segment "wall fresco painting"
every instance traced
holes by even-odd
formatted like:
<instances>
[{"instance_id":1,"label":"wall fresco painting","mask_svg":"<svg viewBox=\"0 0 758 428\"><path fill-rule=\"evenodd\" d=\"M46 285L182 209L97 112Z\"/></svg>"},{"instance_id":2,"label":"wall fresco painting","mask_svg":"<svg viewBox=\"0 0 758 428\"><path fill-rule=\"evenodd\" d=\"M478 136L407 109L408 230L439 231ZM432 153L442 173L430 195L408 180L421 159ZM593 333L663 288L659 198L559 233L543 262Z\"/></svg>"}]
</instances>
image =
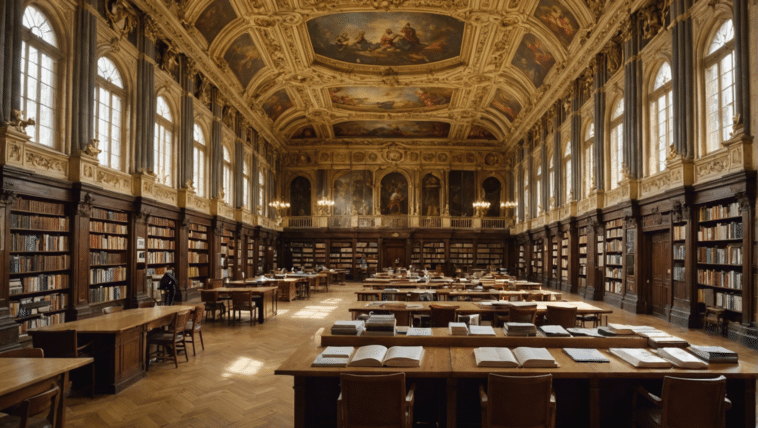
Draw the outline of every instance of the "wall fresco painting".
<instances>
[{"instance_id":1,"label":"wall fresco painting","mask_svg":"<svg viewBox=\"0 0 758 428\"><path fill-rule=\"evenodd\" d=\"M464 27L463 22L451 17L429 13L409 12L353 12L333 14L316 18L306 22L315 54L328 58L354 64L397 66L432 63L460 56Z\"/></svg>"},{"instance_id":2,"label":"wall fresco painting","mask_svg":"<svg viewBox=\"0 0 758 428\"><path fill-rule=\"evenodd\" d=\"M517 101L513 100L502 90L498 90L495 95L490 105L493 108L504 114L509 121L512 123L521 111L521 105Z\"/></svg>"},{"instance_id":3,"label":"wall fresco painting","mask_svg":"<svg viewBox=\"0 0 758 428\"><path fill-rule=\"evenodd\" d=\"M446 138L450 130L450 124L443 122L390 121L349 121L332 125L336 138L352 138L356 137L365 138Z\"/></svg>"},{"instance_id":4,"label":"wall fresco painting","mask_svg":"<svg viewBox=\"0 0 758 428\"><path fill-rule=\"evenodd\" d=\"M469 134L467 138L469 139L482 140L496 140L496 138L490 131L485 128L478 125L472 125Z\"/></svg>"},{"instance_id":5,"label":"wall fresco painting","mask_svg":"<svg viewBox=\"0 0 758 428\"><path fill-rule=\"evenodd\" d=\"M441 184L440 179L432 174L427 174L422 181L422 215L427 216L439 216L441 212L440 205Z\"/></svg>"},{"instance_id":6,"label":"wall fresco painting","mask_svg":"<svg viewBox=\"0 0 758 428\"><path fill-rule=\"evenodd\" d=\"M299 129L291 135L290 139L313 139L317 137L314 127L310 124Z\"/></svg>"},{"instance_id":7,"label":"wall fresco painting","mask_svg":"<svg viewBox=\"0 0 758 428\"><path fill-rule=\"evenodd\" d=\"M541 0L535 13L535 17L545 24L556 37L566 46L570 44L574 37L579 26L574 16L564 5L557 1L553 0Z\"/></svg>"},{"instance_id":8,"label":"wall fresco painting","mask_svg":"<svg viewBox=\"0 0 758 428\"><path fill-rule=\"evenodd\" d=\"M501 185L500 180L494 177L487 177L482 184L482 189L484 192L484 200L490 203L490 207L484 215L488 217L499 217L500 213L500 209Z\"/></svg>"},{"instance_id":9,"label":"wall fresco painting","mask_svg":"<svg viewBox=\"0 0 758 428\"><path fill-rule=\"evenodd\" d=\"M388 174L382 178L380 190L381 215L408 215L408 183L406 177L400 173L394 172Z\"/></svg>"},{"instance_id":10,"label":"wall fresco painting","mask_svg":"<svg viewBox=\"0 0 758 428\"><path fill-rule=\"evenodd\" d=\"M449 209L450 215L455 217L462 216L473 216L474 212L473 203L477 197L477 193L475 183L475 171L454 171L449 171Z\"/></svg>"},{"instance_id":11,"label":"wall fresco painting","mask_svg":"<svg viewBox=\"0 0 758 428\"><path fill-rule=\"evenodd\" d=\"M228 0L218 0L211 2L207 8L203 11L195 22L194 25L205 38L209 45L211 44L216 37L228 23L237 18L234 10Z\"/></svg>"},{"instance_id":12,"label":"wall fresco painting","mask_svg":"<svg viewBox=\"0 0 758 428\"><path fill-rule=\"evenodd\" d=\"M371 171L353 171L336 179L334 185L334 215L340 216L351 215L373 215L373 191L372 186L373 180Z\"/></svg>"},{"instance_id":13,"label":"wall fresco painting","mask_svg":"<svg viewBox=\"0 0 758 428\"><path fill-rule=\"evenodd\" d=\"M540 39L532 34L525 34L512 61L512 64L526 74L536 87L540 87L551 67L555 64L555 60L550 52L546 48Z\"/></svg>"},{"instance_id":14,"label":"wall fresco painting","mask_svg":"<svg viewBox=\"0 0 758 428\"><path fill-rule=\"evenodd\" d=\"M233 42L225 53L224 58L228 64L230 69L237 77L243 87L246 87L253 78L265 65L258 50L249 34L243 33Z\"/></svg>"},{"instance_id":15,"label":"wall fresco painting","mask_svg":"<svg viewBox=\"0 0 758 428\"><path fill-rule=\"evenodd\" d=\"M262 106L268 117L274 122L286 111L295 106L283 88L273 94Z\"/></svg>"},{"instance_id":16,"label":"wall fresco painting","mask_svg":"<svg viewBox=\"0 0 758 428\"><path fill-rule=\"evenodd\" d=\"M294 216L311 216L311 183L306 177L297 177L291 182L290 189L290 200L291 206L290 213Z\"/></svg>"},{"instance_id":17,"label":"wall fresco painting","mask_svg":"<svg viewBox=\"0 0 758 428\"><path fill-rule=\"evenodd\" d=\"M371 87L338 87L329 89L332 104L338 108L361 111L401 111L417 109L435 109L449 104L452 97L453 89L443 88L431 88L411 87L393 88Z\"/></svg>"}]
</instances>

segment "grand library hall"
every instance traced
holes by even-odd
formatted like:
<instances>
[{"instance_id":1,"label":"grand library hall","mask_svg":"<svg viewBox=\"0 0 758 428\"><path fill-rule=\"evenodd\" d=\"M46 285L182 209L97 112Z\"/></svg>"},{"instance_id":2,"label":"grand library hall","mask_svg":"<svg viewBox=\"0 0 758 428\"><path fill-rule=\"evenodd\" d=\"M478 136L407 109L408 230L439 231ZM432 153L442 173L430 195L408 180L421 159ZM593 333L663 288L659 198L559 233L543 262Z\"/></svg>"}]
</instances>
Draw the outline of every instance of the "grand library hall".
<instances>
[{"instance_id":1,"label":"grand library hall","mask_svg":"<svg viewBox=\"0 0 758 428\"><path fill-rule=\"evenodd\" d=\"M0 264L0 414L0 428L13 427L553 427L602 428L663 427L756 428L758 353L758 152L751 129L758 126L758 13L757 0L0 0Z\"/></svg>"}]
</instances>

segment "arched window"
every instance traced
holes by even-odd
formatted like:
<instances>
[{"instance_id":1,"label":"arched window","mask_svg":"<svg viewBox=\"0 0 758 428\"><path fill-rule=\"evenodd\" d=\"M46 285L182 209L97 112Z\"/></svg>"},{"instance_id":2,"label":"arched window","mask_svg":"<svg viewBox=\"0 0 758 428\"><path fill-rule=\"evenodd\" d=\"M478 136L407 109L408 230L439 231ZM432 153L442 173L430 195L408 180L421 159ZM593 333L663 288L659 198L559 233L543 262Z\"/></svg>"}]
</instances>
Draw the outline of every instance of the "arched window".
<instances>
[{"instance_id":1,"label":"arched window","mask_svg":"<svg viewBox=\"0 0 758 428\"><path fill-rule=\"evenodd\" d=\"M590 123L586 131L583 144L584 150L583 166L584 170L583 172L584 184L584 196L588 197L590 193L595 187L594 155L594 123Z\"/></svg>"},{"instance_id":2,"label":"arched window","mask_svg":"<svg viewBox=\"0 0 758 428\"><path fill-rule=\"evenodd\" d=\"M535 166L536 164L535 171L536 171L535 178L535 202L537 210L537 215L540 215L541 208L544 209L544 207L541 207L542 203L541 195L542 185L542 174L541 163L539 159L535 159Z\"/></svg>"},{"instance_id":3,"label":"arched window","mask_svg":"<svg viewBox=\"0 0 758 428\"><path fill-rule=\"evenodd\" d=\"M251 178L251 174L250 161L249 156L246 156L243 165L243 201L242 206L250 209L251 207L250 188L252 184Z\"/></svg>"},{"instance_id":4,"label":"arched window","mask_svg":"<svg viewBox=\"0 0 758 428\"><path fill-rule=\"evenodd\" d=\"M524 208L525 218L530 218L529 205L530 199L529 194L530 190L529 183L529 170L528 166L524 163L524 169L523 173L524 179Z\"/></svg>"},{"instance_id":5,"label":"arched window","mask_svg":"<svg viewBox=\"0 0 758 428\"><path fill-rule=\"evenodd\" d=\"M169 186L173 186L173 160L174 156L173 139L173 132L174 126L171 111L164 97L158 96L156 106L156 117L154 141L154 171L157 176L156 182Z\"/></svg>"},{"instance_id":6,"label":"arched window","mask_svg":"<svg viewBox=\"0 0 758 428\"><path fill-rule=\"evenodd\" d=\"M124 127L126 111L125 104L126 95L122 78L114 63L106 57L100 57L97 64L98 76L96 80L94 129L96 137L99 141L99 147L101 151L98 156L100 164L114 169L123 170L122 150L124 138Z\"/></svg>"},{"instance_id":7,"label":"arched window","mask_svg":"<svg viewBox=\"0 0 758 428\"><path fill-rule=\"evenodd\" d=\"M663 63L657 73L654 82L652 92L649 97L651 101L650 106L650 137L648 174L651 175L665 170L666 155L668 147L672 144L673 133L672 84L672 72L669 63Z\"/></svg>"},{"instance_id":8,"label":"arched window","mask_svg":"<svg viewBox=\"0 0 758 428\"><path fill-rule=\"evenodd\" d=\"M193 129L193 155L194 163L193 180L197 196L207 198L207 185L206 181L207 161L207 150L206 141L202 130L196 122Z\"/></svg>"},{"instance_id":9,"label":"arched window","mask_svg":"<svg viewBox=\"0 0 758 428\"><path fill-rule=\"evenodd\" d=\"M564 197L564 202L567 203L571 200L570 196L573 190L572 173L571 169L572 165L571 160L571 142L569 139L565 144L562 159L562 166L563 164L562 172L563 176L561 181L564 183L564 187L565 192Z\"/></svg>"},{"instance_id":10,"label":"arched window","mask_svg":"<svg viewBox=\"0 0 758 428\"><path fill-rule=\"evenodd\" d=\"M623 146L623 125L624 101L622 97L616 104L611 116L610 131L610 138L609 153L610 164L609 189L616 189L622 178L623 160L622 150Z\"/></svg>"},{"instance_id":11,"label":"arched window","mask_svg":"<svg viewBox=\"0 0 758 428\"><path fill-rule=\"evenodd\" d=\"M710 153L720 148L722 142L729 139L733 121L735 88L734 87L734 33L732 20L728 20L719 28L709 46L705 60L706 118L707 135L705 152Z\"/></svg>"},{"instance_id":12,"label":"arched window","mask_svg":"<svg viewBox=\"0 0 758 428\"><path fill-rule=\"evenodd\" d=\"M554 201L555 195L555 188L554 175L555 177L554 161L552 153L548 154L549 164L548 182L547 186L548 190L549 200Z\"/></svg>"},{"instance_id":13,"label":"arched window","mask_svg":"<svg viewBox=\"0 0 758 428\"><path fill-rule=\"evenodd\" d=\"M223 200L227 205L232 206L233 196L233 185L232 187L233 179L233 172L231 156L228 148L225 144L223 147L222 145L223 157L223 186L224 196Z\"/></svg>"},{"instance_id":14,"label":"arched window","mask_svg":"<svg viewBox=\"0 0 758 428\"><path fill-rule=\"evenodd\" d=\"M265 212L266 203L265 198L265 172L263 168L259 168L258 173L258 194L259 198L258 203L259 203L258 208L258 214L263 215Z\"/></svg>"},{"instance_id":15,"label":"arched window","mask_svg":"<svg viewBox=\"0 0 758 428\"><path fill-rule=\"evenodd\" d=\"M59 145L55 124L58 116L60 98L58 94L58 77L59 63L63 57L63 53L58 46L57 37L47 17L34 6L30 6L25 9L23 17L21 64L21 93L20 106L26 117L35 119L35 124L26 127L26 132L33 142L57 149Z\"/></svg>"}]
</instances>

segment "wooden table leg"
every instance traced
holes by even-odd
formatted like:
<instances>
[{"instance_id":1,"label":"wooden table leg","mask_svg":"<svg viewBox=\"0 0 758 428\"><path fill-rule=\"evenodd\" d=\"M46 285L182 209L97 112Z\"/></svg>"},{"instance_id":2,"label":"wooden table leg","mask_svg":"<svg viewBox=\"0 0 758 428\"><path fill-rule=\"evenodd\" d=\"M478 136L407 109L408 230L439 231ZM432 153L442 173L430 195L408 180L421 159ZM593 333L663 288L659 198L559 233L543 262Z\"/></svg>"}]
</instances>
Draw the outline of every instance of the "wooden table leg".
<instances>
[{"instance_id":1,"label":"wooden table leg","mask_svg":"<svg viewBox=\"0 0 758 428\"><path fill-rule=\"evenodd\" d=\"M447 428L455 428L457 425L457 379L453 378L447 378L447 409L446 413L447 421Z\"/></svg>"},{"instance_id":2,"label":"wooden table leg","mask_svg":"<svg viewBox=\"0 0 758 428\"><path fill-rule=\"evenodd\" d=\"M68 381L68 372L64 372L59 378L60 380L57 385L60 389L59 394L58 408L56 410L56 428L65 428L66 400L65 387Z\"/></svg>"},{"instance_id":3,"label":"wooden table leg","mask_svg":"<svg viewBox=\"0 0 758 428\"><path fill-rule=\"evenodd\" d=\"M295 400L294 405L294 428L305 428L306 402L306 378L303 376L294 376L294 396Z\"/></svg>"},{"instance_id":4,"label":"wooden table leg","mask_svg":"<svg viewBox=\"0 0 758 428\"><path fill-rule=\"evenodd\" d=\"M590 428L600 428L600 387L598 379L590 379L589 391L590 395Z\"/></svg>"}]
</instances>

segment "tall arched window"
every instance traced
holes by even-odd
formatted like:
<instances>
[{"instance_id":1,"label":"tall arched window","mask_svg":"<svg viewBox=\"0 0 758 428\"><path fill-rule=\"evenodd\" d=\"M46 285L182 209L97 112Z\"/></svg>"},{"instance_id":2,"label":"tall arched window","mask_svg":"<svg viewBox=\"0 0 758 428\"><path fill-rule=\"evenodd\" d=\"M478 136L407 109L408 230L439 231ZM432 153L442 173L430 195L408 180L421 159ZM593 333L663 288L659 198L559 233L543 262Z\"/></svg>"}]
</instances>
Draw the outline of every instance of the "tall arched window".
<instances>
[{"instance_id":1,"label":"tall arched window","mask_svg":"<svg viewBox=\"0 0 758 428\"><path fill-rule=\"evenodd\" d=\"M525 163L524 168L523 174L524 178L524 212L526 218L530 217L529 206L530 199L529 195L530 191L529 182L529 168Z\"/></svg>"},{"instance_id":2,"label":"tall arched window","mask_svg":"<svg viewBox=\"0 0 758 428\"><path fill-rule=\"evenodd\" d=\"M250 188L252 184L251 179L251 174L250 161L249 156L245 156L245 159L243 163L243 200L242 205L250 210L251 207Z\"/></svg>"},{"instance_id":3,"label":"tall arched window","mask_svg":"<svg viewBox=\"0 0 758 428\"><path fill-rule=\"evenodd\" d=\"M650 137L648 174L651 175L665 170L667 149L672 143L673 134L672 83L672 72L669 63L663 63L657 73L654 82L652 92L649 97L651 101L650 108Z\"/></svg>"},{"instance_id":4,"label":"tall arched window","mask_svg":"<svg viewBox=\"0 0 758 428\"><path fill-rule=\"evenodd\" d=\"M587 198L595 186L594 155L594 123L590 123L585 134L583 147L584 147L583 170L584 184L584 196Z\"/></svg>"},{"instance_id":5,"label":"tall arched window","mask_svg":"<svg viewBox=\"0 0 758 428\"><path fill-rule=\"evenodd\" d=\"M233 170L231 157L230 152L226 145L222 145L223 157L223 179L224 201L227 205L232 206L233 196L233 190L232 185L233 181Z\"/></svg>"},{"instance_id":6,"label":"tall arched window","mask_svg":"<svg viewBox=\"0 0 758 428\"><path fill-rule=\"evenodd\" d=\"M541 195L542 185L542 174L541 163L539 159L535 159L535 172L536 170L535 179L535 202L537 210L537 215L539 215L542 203Z\"/></svg>"},{"instance_id":7,"label":"tall arched window","mask_svg":"<svg viewBox=\"0 0 758 428\"><path fill-rule=\"evenodd\" d=\"M63 57L63 53L58 46L57 37L47 17L32 5L25 9L23 17L21 64L21 94L20 107L25 113L27 118L35 119L35 124L26 127L26 132L33 142L53 148L59 148L55 123L57 119L60 99L57 93L58 87L58 75L59 63Z\"/></svg>"},{"instance_id":8,"label":"tall arched window","mask_svg":"<svg viewBox=\"0 0 758 428\"><path fill-rule=\"evenodd\" d=\"M610 164L609 189L616 189L622 178L623 160L622 150L623 146L623 125L624 101L622 97L616 104L611 116L610 129L610 143L609 147L610 155Z\"/></svg>"},{"instance_id":9,"label":"tall arched window","mask_svg":"<svg viewBox=\"0 0 758 428\"><path fill-rule=\"evenodd\" d=\"M194 163L193 180L197 196L207 198L206 170L207 172L207 147L203 132L199 125L195 122L193 130L193 155Z\"/></svg>"},{"instance_id":10,"label":"tall arched window","mask_svg":"<svg viewBox=\"0 0 758 428\"><path fill-rule=\"evenodd\" d=\"M729 139L733 121L734 111L734 33L732 20L728 20L719 28L709 46L705 60L706 118L707 135L706 144L706 154L718 149L722 142Z\"/></svg>"},{"instance_id":11,"label":"tall arched window","mask_svg":"<svg viewBox=\"0 0 758 428\"><path fill-rule=\"evenodd\" d=\"M98 156L100 164L115 169L123 170L122 150L124 138L125 104L126 95L122 78L114 63L106 57L100 57L97 64L98 76L96 80L94 130L99 142L99 147L101 151Z\"/></svg>"},{"instance_id":12,"label":"tall arched window","mask_svg":"<svg viewBox=\"0 0 758 428\"><path fill-rule=\"evenodd\" d=\"M563 164L562 172L563 176L561 181L564 183L564 187L565 192L564 197L564 202L567 203L571 200L570 196L573 190L572 174L571 167L572 169L571 156L571 141L569 140L565 143L564 147L562 159L562 166Z\"/></svg>"},{"instance_id":13,"label":"tall arched window","mask_svg":"<svg viewBox=\"0 0 758 428\"><path fill-rule=\"evenodd\" d=\"M258 172L258 197L259 195L258 204L258 214L263 215L266 209L265 192L265 170L259 167Z\"/></svg>"},{"instance_id":14,"label":"tall arched window","mask_svg":"<svg viewBox=\"0 0 758 428\"><path fill-rule=\"evenodd\" d=\"M549 200L554 201L555 195L555 183L554 178L555 176L554 161L552 153L548 154L549 163L548 182L547 186L548 190Z\"/></svg>"},{"instance_id":15,"label":"tall arched window","mask_svg":"<svg viewBox=\"0 0 758 428\"><path fill-rule=\"evenodd\" d=\"M156 182L169 186L173 186L173 159L174 155L173 144L173 132L174 126L171 111L164 97L159 95L156 105L156 117L154 141L154 171L157 176Z\"/></svg>"}]
</instances>

